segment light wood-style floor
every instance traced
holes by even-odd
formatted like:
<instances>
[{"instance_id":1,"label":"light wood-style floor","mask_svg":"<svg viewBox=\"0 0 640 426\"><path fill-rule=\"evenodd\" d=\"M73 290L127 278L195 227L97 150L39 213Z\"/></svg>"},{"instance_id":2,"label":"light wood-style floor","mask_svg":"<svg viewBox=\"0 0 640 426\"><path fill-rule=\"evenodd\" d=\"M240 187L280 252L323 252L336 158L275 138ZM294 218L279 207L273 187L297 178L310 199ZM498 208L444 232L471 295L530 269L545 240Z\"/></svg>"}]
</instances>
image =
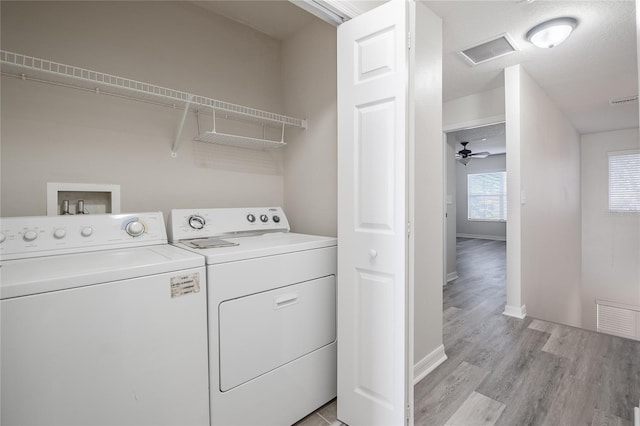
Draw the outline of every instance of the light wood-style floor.
<instances>
[{"instance_id":1,"label":"light wood-style floor","mask_svg":"<svg viewBox=\"0 0 640 426\"><path fill-rule=\"evenodd\" d=\"M597 333L529 318L521 320L502 315L505 303L505 242L458 238L458 279L448 284L444 291L444 343L448 360L415 386L415 425L422 425L593 425L632 425L634 407L640 399L640 342Z\"/></svg>"},{"instance_id":2,"label":"light wood-style floor","mask_svg":"<svg viewBox=\"0 0 640 426\"><path fill-rule=\"evenodd\" d=\"M640 399L640 342L601 334L530 318L522 320L504 316L506 276L506 242L458 238L458 278L444 288L444 341L447 360L415 386L415 425L544 425L561 426L590 425L631 426L634 408ZM336 404L335 400L299 422L298 426L326 426L336 420Z\"/></svg>"}]
</instances>

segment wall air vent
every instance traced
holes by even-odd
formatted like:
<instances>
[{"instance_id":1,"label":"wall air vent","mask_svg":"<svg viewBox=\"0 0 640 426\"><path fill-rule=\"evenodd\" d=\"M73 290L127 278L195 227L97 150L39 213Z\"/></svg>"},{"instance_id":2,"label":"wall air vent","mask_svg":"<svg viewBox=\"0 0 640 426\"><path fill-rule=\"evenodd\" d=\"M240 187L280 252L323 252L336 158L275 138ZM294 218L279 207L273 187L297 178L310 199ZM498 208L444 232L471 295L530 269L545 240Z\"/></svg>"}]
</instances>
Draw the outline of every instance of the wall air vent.
<instances>
[{"instance_id":1,"label":"wall air vent","mask_svg":"<svg viewBox=\"0 0 640 426\"><path fill-rule=\"evenodd\" d=\"M635 306L600 300L596 300L597 316L597 331L603 333L610 334L640 341L640 306Z\"/></svg>"},{"instance_id":2,"label":"wall air vent","mask_svg":"<svg viewBox=\"0 0 640 426\"><path fill-rule=\"evenodd\" d=\"M472 65L476 65L482 63L498 58L517 51L518 49L514 41L508 33L505 33L501 35L484 42L463 50L459 52L464 59Z\"/></svg>"},{"instance_id":3,"label":"wall air vent","mask_svg":"<svg viewBox=\"0 0 640 426\"><path fill-rule=\"evenodd\" d=\"M609 102L611 106L624 105L636 103L638 103L638 95L634 95L636 96L631 96L623 98L615 99L610 100Z\"/></svg>"}]
</instances>

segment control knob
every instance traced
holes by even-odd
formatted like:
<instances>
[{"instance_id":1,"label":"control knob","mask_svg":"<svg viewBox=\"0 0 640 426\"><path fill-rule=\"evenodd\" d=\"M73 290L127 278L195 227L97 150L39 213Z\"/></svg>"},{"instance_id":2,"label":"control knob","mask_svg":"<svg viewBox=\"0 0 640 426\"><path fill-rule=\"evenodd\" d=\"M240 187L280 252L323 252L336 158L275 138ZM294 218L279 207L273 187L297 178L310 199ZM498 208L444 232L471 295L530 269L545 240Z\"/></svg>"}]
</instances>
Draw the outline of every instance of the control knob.
<instances>
[{"instance_id":1,"label":"control knob","mask_svg":"<svg viewBox=\"0 0 640 426\"><path fill-rule=\"evenodd\" d=\"M34 241L38 236L38 235L37 231L33 230L28 230L24 233L23 238L24 240L28 242Z\"/></svg>"},{"instance_id":2,"label":"control knob","mask_svg":"<svg viewBox=\"0 0 640 426\"><path fill-rule=\"evenodd\" d=\"M66 230L64 229L57 229L53 232L53 236L57 239L61 239L65 237L66 235Z\"/></svg>"},{"instance_id":3,"label":"control knob","mask_svg":"<svg viewBox=\"0 0 640 426\"><path fill-rule=\"evenodd\" d=\"M274 223L279 223L280 221L280 217L277 215L273 215L272 219Z\"/></svg>"},{"instance_id":4,"label":"control knob","mask_svg":"<svg viewBox=\"0 0 640 426\"><path fill-rule=\"evenodd\" d=\"M250 223L254 223L256 219L255 217L256 216L252 214L248 214L246 217L247 219Z\"/></svg>"},{"instance_id":5,"label":"control knob","mask_svg":"<svg viewBox=\"0 0 640 426\"><path fill-rule=\"evenodd\" d=\"M4 242L6 239L6 235L4 233L0 233L0 243Z\"/></svg>"},{"instance_id":6,"label":"control knob","mask_svg":"<svg viewBox=\"0 0 640 426\"><path fill-rule=\"evenodd\" d=\"M133 221L127 224L125 229L127 233L128 234L133 237L137 237L142 235L145 231L145 227L144 226L141 222L137 221Z\"/></svg>"},{"instance_id":7,"label":"control knob","mask_svg":"<svg viewBox=\"0 0 640 426\"><path fill-rule=\"evenodd\" d=\"M188 218L188 222L189 226L193 229L199 230L204 228L205 224L206 223L204 218L200 216L196 215L193 215Z\"/></svg>"},{"instance_id":8,"label":"control knob","mask_svg":"<svg viewBox=\"0 0 640 426\"><path fill-rule=\"evenodd\" d=\"M92 235L93 231L93 230L90 226L86 226L81 229L81 235L85 237L88 237Z\"/></svg>"},{"instance_id":9,"label":"control knob","mask_svg":"<svg viewBox=\"0 0 640 426\"><path fill-rule=\"evenodd\" d=\"M262 214L260 217L261 222L266 223L268 220L268 216L266 214Z\"/></svg>"}]
</instances>

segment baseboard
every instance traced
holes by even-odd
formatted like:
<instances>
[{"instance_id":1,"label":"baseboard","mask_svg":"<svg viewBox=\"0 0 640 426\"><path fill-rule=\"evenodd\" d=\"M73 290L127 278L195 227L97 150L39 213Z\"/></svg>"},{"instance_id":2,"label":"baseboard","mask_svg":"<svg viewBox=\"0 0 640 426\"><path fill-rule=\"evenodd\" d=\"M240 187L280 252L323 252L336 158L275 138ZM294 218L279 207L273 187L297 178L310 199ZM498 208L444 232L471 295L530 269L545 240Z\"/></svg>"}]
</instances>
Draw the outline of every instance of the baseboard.
<instances>
[{"instance_id":1,"label":"baseboard","mask_svg":"<svg viewBox=\"0 0 640 426\"><path fill-rule=\"evenodd\" d=\"M503 314L504 315L521 319L524 319L526 316L526 307L527 306L523 305L521 307L506 305Z\"/></svg>"},{"instance_id":2,"label":"baseboard","mask_svg":"<svg viewBox=\"0 0 640 426\"><path fill-rule=\"evenodd\" d=\"M444 350L444 345L440 345L440 346L430 353L423 358L414 365L414 385L416 384L425 377L437 367L445 361L448 360Z\"/></svg>"},{"instance_id":3,"label":"baseboard","mask_svg":"<svg viewBox=\"0 0 640 426\"><path fill-rule=\"evenodd\" d=\"M485 235L469 234L462 234L458 233L455 237L464 238L482 239L491 240L502 241L506 241L506 237L500 236Z\"/></svg>"},{"instance_id":4,"label":"baseboard","mask_svg":"<svg viewBox=\"0 0 640 426\"><path fill-rule=\"evenodd\" d=\"M457 271L453 271L455 272L448 273L446 279L446 281L447 283L454 280L458 278L458 276Z\"/></svg>"}]
</instances>

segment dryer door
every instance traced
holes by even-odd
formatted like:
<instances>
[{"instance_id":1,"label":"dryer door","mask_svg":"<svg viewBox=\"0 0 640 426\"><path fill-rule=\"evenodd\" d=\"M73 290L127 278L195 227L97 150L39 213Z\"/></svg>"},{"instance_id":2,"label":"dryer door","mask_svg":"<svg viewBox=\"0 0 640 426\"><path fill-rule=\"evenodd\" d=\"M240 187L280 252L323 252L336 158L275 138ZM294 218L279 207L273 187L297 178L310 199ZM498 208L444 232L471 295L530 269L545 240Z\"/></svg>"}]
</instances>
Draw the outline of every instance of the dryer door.
<instances>
[{"instance_id":1,"label":"dryer door","mask_svg":"<svg viewBox=\"0 0 640 426\"><path fill-rule=\"evenodd\" d=\"M335 287L335 275L325 277L226 301L219 305L220 390L225 392L335 341L336 336Z\"/></svg>"}]
</instances>

